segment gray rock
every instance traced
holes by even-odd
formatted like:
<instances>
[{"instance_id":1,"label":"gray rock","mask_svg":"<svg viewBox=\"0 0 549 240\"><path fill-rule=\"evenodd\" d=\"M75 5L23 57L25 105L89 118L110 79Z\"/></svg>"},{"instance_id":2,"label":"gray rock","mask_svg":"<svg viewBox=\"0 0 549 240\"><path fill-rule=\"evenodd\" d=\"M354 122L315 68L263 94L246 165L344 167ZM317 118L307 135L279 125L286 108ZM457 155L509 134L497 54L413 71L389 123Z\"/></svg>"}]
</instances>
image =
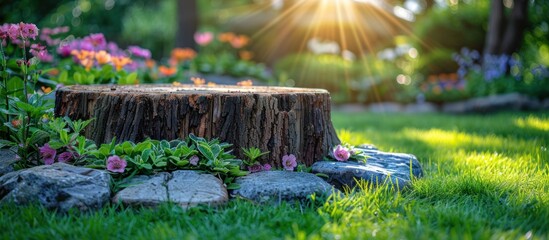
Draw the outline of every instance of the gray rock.
<instances>
[{"instance_id":1,"label":"gray rock","mask_svg":"<svg viewBox=\"0 0 549 240\"><path fill-rule=\"evenodd\" d=\"M242 177L236 179L236 183L240 185L239 189L233 191L233 195L259 202L278 201L305 200L310 194L324 195L328 195L333 192L333 188L319 177L310 173L282 171L266 171L255 173Z\"/></svg>"},{"instance_id":2,"label":"gray rock","mask_svg":"<svg viewBox=\"0 0 549 240\"><path fill-rule=\"evenodd\" d=\"M228 193L221 180L210 174L201 174L194 171L186 171L182 170L171 173L162 173L152 176L136 176L129 182L130 186L117 193L112 202L135 206L146 206L153 207L168 201L179 205L183 207L190 207L198 205L218 205L228 201Z\"/></svg>"},{"instance_id":3,"label":"gray rock","mask_svg":"<svg viewBox=\"0 0 549 240\"><path fill-rule=\"evenodd\" d=\"M509 93L507 94L497 95L485 97L475 98L468 100L460 102L452 103L448 103L443 106L442 111L448 113L458 113L481 112L492 112L500 110L534 110L542 108L540 102L527 96L516 93Z\"/></svg>"},{"instance_id":4,"label":"gray rock","mask_svg":"<svg viewBox=\"0 0 549 240\"><path fill-rule=\"evenodd\" d=\"M388 153L369 148L360 148L362 145L358 147L364 155L370 156L365 163L353 161L340 162L332 161L323 161L315 162L312 167L312 172L324 174L328 176L327 181L339 189L343 189L347 187L352 188L356 186L358 180L362 179L375 185L386 184L391 184L399 189L402 189L410 184L412 177L421 177L423 173L420 163L414 155L398 153Z\"/></svg>"},{"instance_id":5,"label":"gray rock","mask_svg":"<svg viewBox=\"0 0 549 240\"><path fill-rule=\"evenodd\" d=\"M144 176L146 175L135 176L128 182L128 187L117 193L113 199L113 203L121 203L125 205L136 206L157 206L157 205L168 201L168 195L166 185L167 180L171 177L169 173L160 173L153 176Z\"/></svg>"},{"instance_id":6,"label":"gray rock","mask_svg":"<svg viewBox=\"0 0 549 240\"><path fill-rule=\"evenodd\" d=\"M16 158L16 154L12 151L9 149L0 149L0 176L1 176L7 173L14 171L13 164L17 161Z\"/></svg>"},{"instance_id":7,"label":"gray rock","mask_svg":"<svg viewBox=\"0 0 549 240\"><path fill-rule=\"evenodd\" d=\"M17 204L39 203L50 209L56 209L62 212L66 212L71 208L76 208L82 211L101 208L104 204L108 202L110 195L110 189L109 185L111 178L107 172L88 168L74 166L62 163L56 163L52 165L45 165L9 173L0 178L0 202L13 202Z\"/></svg>"}]
</instances>

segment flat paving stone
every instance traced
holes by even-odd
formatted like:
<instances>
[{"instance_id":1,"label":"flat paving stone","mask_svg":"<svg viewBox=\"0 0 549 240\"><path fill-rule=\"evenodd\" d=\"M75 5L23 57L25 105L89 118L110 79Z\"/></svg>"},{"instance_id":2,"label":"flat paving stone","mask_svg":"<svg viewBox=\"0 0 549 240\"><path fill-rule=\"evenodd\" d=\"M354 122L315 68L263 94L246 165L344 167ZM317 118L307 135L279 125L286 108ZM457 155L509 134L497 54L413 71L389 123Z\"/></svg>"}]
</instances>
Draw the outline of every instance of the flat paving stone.
<instances>
[{"instance_id":1,"label":"flat paving stone","mask_svg":"<svg viewBox=\"0 0 549 240\"><path fill-rule=\"evenodd\" d=\"M237 178L236 183L240 185L240 188L233 191L233 195L258 202L264 202L275 201L279 202L283 201L304 200L311 194L324 195L329 195L334 191L332 186L314 174L301 172L279 171L264 171L261 172L250 174L246 176Z\"/></svg>"},{"instance_id":2,"label":"flat paving stone","mask_svg":"<svg viewBox=\"0 0 549 240\"><path fill-rule=\"evenodd\" d=\"M209 174L202 174L195 171L185 170L181 170L170 173L165 172L152 176L137 176L131 179L130 186L117 193L113 199L113 202L134 206L146 206L153 207L166 202L171 202L183 207L190 207L200 205L206 205L211 206L223 204L228 201L228 193L222 181L214 176Z\"/></svg>"},{"instance_id":3,"label":"flat paving stone","mask_svg":"<svg viewBox=\"0 0 549 240\"><path fill-rule=\"evenodd\" d=\"M336 162L338 161L323 161L315 162L312 166L312 172L324 174L329 177L325 180L339 189L352 188L357 185L357 180L364 180L375 185L389 184L399 189L409 186L413 178L418 178L423 176L423 170L417 158L413 154L381 152L371 145L360 145L357 149L361 150L363 154L369 156L366 163L354 161Z\"/></svg>"}]
</instances>

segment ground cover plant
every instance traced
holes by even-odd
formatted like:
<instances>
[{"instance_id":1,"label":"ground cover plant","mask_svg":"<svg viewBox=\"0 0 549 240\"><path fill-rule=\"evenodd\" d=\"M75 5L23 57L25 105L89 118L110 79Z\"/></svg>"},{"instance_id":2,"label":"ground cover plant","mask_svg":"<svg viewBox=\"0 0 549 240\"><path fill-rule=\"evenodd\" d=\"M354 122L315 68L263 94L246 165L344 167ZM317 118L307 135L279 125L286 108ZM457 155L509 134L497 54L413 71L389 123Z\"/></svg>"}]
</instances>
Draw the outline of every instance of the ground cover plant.
<instances>
[{"instance_id":1,"label":"ground cover plant","mask_svg":"<svg viewBox=\"0 0 549 240\"><path fill-rule=\"evenodd\" d=\"M66 214L57 214L37 206L16 206L5 204L1 206L0 216L1 238L35 238L39 239L66 238L212 239L224 238L275 239L287 238L292 239L367 239L371 238L438 239L450 238L461 239L547 239L549 235L549 157L548 147L549 115L542 113L504 113L493 115L452 116L435 114L427 115L336 113L332 118L342 140L351 144L373 143L383 151L406 152L415 154L424 166L425 177L414 182L412 189L398 193L386 188L372 188L363 184L361 191L354 191L343 197L333 197L326 199L313 196L308 203L286 203L270 205L259 205L243 200L235 200L224 206L216 208L201 207L189 210L183 210L176 206L166 205L156 209L141 209L112 206L98 211L86 213L73 212Z\"/></svg>"}]
</instances>

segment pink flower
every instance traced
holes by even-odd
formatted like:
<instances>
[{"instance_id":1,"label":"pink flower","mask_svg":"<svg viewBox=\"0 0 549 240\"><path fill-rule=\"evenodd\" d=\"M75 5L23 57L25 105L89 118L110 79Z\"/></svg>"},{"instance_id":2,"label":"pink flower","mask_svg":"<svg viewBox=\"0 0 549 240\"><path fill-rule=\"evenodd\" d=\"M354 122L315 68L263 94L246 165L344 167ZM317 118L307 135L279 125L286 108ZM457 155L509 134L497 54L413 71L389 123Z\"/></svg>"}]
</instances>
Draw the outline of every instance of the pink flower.
<instances>
[{"instance_id":1,"label":"pink flower","mask_svg":"<svg viewBox=\"0 0 549 240\"><path fill-rule=\"evenodd\" d=\"M129 45L128 50L132 55L143 58L148 59L152 58L151 57L151 53L150 50L138 47L139 46L130 46Z\"/></svg>"},{"instance_id":2,"label":"pink flower","mask_svg":"<svg viewBox=\"0 0 549 240\"><path fill-rule=\"evenodd\" d=\"M271 166L271 165L267 163L263 165L263 170L266 171L270 171L272 167Z\"/></svg>"},{"instance_id":3,"label":"pink flower","mask_svg":"<svg viewBox=\"0 0 549 240\"><path fill-rule=\"evenodd\" d=\"M351 155L348 149L340 145L337 145L335 149L334 147L333 154L334 158L339 161L347 161Z\"/></svg>"},{"instance_id":4,"label":"pink flower","mask_svg":"<svg viewBox=\"0 0 549 240\"><path fill-rule=\"evenodd\" d=\"M0 39L3 40L9 37L8 32L8 31L10 27L10 25L8 24L4 24L0 26Z\"/></svg>"},{"instance_id":5,"label":"pink flower","mask_svg":"<svg viewBox=\"0 0 549 240\"><path fill-rule=\"evenodd\" d=\"M48 143L45 144L45 145L39 148L40 155L42 158L42 159L46 165L50 165L54 163L56 155L56 150L50 147Z\"/></svg>"},{"instance_id":6,"label":"pink flower","mask_svg":"<svg viewBox=\"0 0 549 240\"><path fill-rule=\"evenodd\" d=\"M27 23L22 23L22 21L19 25L21 31L22 37L28 39L30 38L35 39L38 34L38 29L36 25L35 24Z\"/></svg>"},{"instance_id":7,"label":"pink flower","mask_svg":"<svg viewBox=\"0 0 549 240\"><path fill-rule=\"evenodd\" d=\"M285 170L289 171L293 171L296 166L297 166L296 157L292 154L288 155L283 156L282 160L282 164Z\"/></svg>"},{"instance_id":8,"label":"pink flower","mask_svg":"<svg viewBox=\"0 0 549 240\"><path fill-rule=\"evenodd\" d=\"M70 152L64 152L60 154L59 153L58 160L60 162L61 162L65 163L71 161L73 158L73 154Z\"/></svg>"},{"instance_id":9,"label":"pink flower","mask_svg":"<svg viewBox=\"0 0 549 240\"><path fill-rule=\"evenodd\" d=\"M126 165L127 167L127 162L123 159L116 155L112 156L107 159L107 170L114 172L123 173L125 170Z\"/></svg>"},{"instance_id":10,"label":"pink flower","mask_svg":"<svg viewBox=\"0 0 549 240\"><path fill-rule=\"evenodd\" d=\"M106 40L103 34L101 33L97 33L95 34L91 34L83 39L83 43L86 44L92 44L90 45L94 48L89 50L102 50L106 48L107 44Z\"/></svg>"},{"instance_id":11,"label":"pink flower","mask_svg":"<svg viewBox=\"0 0 549 240\"><path fill-rule=\"evenodd\" d=\"M202 46L205 46L209 44L213 39L213 33L210 32L198 33L199 32L195 33L194 38L196 43Z\"/></svg>"},{"instance_id":12,"label":"pink flower","mask_svg":"<svg viewBox=\"0 0 549 240\"><path fill-rule=\"evenodd\" d=\"M200 160L198 156L194 155L189 159L190 164L194 166L197 166L199 161Z\"/></svg>"},{"instance_id":13,"label":"pink flower","mask_svg":"<svg viewBox=\"0 0 549 240\"><path fill-rule=\"evenodd\" d=\"M8 27L7 33L10 39L13 41L17 40L20 36L20 30L19 25L15 24L10 24L9 29Z\"/></svg>"},{"instance_id":14,"label":"pink flower","mask_svg":"<svg viewBox=\"0 0 549 240\"><path fill-rule=\"evenodd\" d=\"M252 173L259 172L263 170L263 169L262 165L261 165L257 163L251 166L248 166L248 170Z\"/></svg>"}]
</instances>

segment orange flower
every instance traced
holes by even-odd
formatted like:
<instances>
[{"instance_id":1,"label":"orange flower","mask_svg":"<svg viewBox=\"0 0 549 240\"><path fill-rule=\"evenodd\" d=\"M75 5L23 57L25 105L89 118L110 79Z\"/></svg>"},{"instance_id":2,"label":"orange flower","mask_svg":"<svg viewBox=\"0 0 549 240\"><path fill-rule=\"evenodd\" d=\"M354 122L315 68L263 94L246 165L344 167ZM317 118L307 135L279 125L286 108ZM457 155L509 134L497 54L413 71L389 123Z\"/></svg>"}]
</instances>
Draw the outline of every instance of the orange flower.
<instances>
[{"instance_id":1,"label":"orange flower","mask_svg":"<svg viewBox=\"0 0 549 240\"><path fill-rule=\"evenodd\" d=\"M235 34L231 32L226 32L224 33L220 33L218 36L218 40L221 42L231 42L235 36Z\"/></svg>"},{"instance_id":2,"label":"orange flower","mask_svg":"<svg viewBox=\"0 0 549 240\"><path fill-rule=\"evenodd\" d=\"M74 56L78 59L80 64L85 67L86 71L89 71L93 65L94 64L94 60L95 52L91 51L83 50L72 50L71 53Z\"/></svg>"},{"instance_id":3,"label":"orange flower","mask_svg":"<svg viewBox=\"0 0 549 240\"><path fill-rule=\"evenodd\" d=\"M172 50L171 54L171 58L175 60L177 62L179 62L192 59L196 56L196 52L192 49L188 48L176 48Z\"/></svg>"},{"instance_id":4,"label":"orange flower","mask_svg":"<svg viewBox=\"0 0 549 240\"><path fill-rule=\"evenodd\" d=\"M95 53L96 52L84 50L72 50L71 53L71 55L75 56L78 60L88 59L89 58L93 58L93 57Z\"/></svg>"},{"instance_id":5,"label":"orange flower","mask_svg":"<svg viewBox=\"0 0 549 240\"><path fill-rule=\"evenodd\" d=\"M95 54L95 59L97 60L98 64L103 65L109 63L111 60L111 55L106 52L107 51L101 50Z\"/></svg>"},{"instance_id":6,"label":"orange flower","mask_svg":"<svg viewBox=\"0 0 549 240\"><path fill-rule=\"evenodd\" d=\"M253 57L253 53L249 51L243 50L241 51L239 51L240 58L243 60L249 60Z\"/></svg>"},{"instance_id":7,"label":"orange flower","mask_svg":"<svg viewBox=\"0 0 549 240\"><path fill-rule=\"evenodd\" d=\"M217 84L213 82L209 82L208 81L207 86L216 86Z\"/></svg>"},{"instance_id":8,"label":"orange flower","mask_svg":"<svg viewBox=\"0 0 549 240\"><path fill-rule=\"evenodd\" d=\"M243 47L247 45L249 41L249 38L247 36L243 35L239 35L235 37L230 41L231 46L238 49Z\"/></svg>"},{"instance_id":9,"label":"orange flower","mask_svg":"<svg viewBox=\"0 0 549 240\"><path fill-rule=\"evenodd\" d=\"M156 64L156 62L154 60L150 59L146 59L145 63L147 67L147 68L152 69Z\"/></svg>"},{"instance_id":10,"label":"orange flower","mask_svg":"<svg viewBox=\"0 0 549 240\"><path fill-rule=\"evenodd\" d=\"M126 65L131 63L132 61L130 58L121 56L115 56L111 58L111 60L117 71L123 70L121 69Z\"/></svg>"},{"instance_id":11,"label":"orange flower","mask_svg":"<svg viewBox=\"0 0 549 240\"><path fill-rule=\"evenodd\" d=\"M195 86L199 86L204 85L206 81L205 80L205 79L197 77L191 77L191 80Z\"/></svg>"},{"instance_id":12,"label":"orange flower","mask_svg":"<svg viewBox=\"0 0 549 240\"><path fill-rule=\"evenodd\" d=\"M252 80L243 80L245 81L241 81L236 84L239 86L247 86L245 87L253 86L253 84Z\"/></svg>"},{"instance_id":13,"label":"orange flower","mask_svg":"<svg viewBox=\"0 0 549 240\"><path fill-rule=\"evenodd\" d=\"M52 92L52 88L47 86L41 86L41 90L46 94L50 94L48 93Z\"/></svg>"},{"instance_id":14,"label":"orange flower","mask_svg":"<svg viewBox=\"0 0 549 240\"><path fill-rule=\"evenodd\" d=\"M12 126L15 128L19 128L20 124L21 126L22 121L19 119L15 119L11 121Z\"/></svg>"},{"instance_id":15,"label":"orange flower","mask_svg":"<svg viewBox=\"0 0 549 240\"><path fill-rule=\"evenodd\" d=\"M60 71L56 68L52 68L54 69L49 69L51 70L47 73L51 76L56 76L58 75Z\"/></svg>"},{"instance_id":16,"label":"orange flower","mask_svg":"<svg viewBox=\"0 0 549 240\"><path fill-rule=\"evenodd\" d=\"M168 77L176 74L177 72L177 68L175 67L160 66L158 70L164 76L168 76Z\"/></svg>"}]
</instances>

